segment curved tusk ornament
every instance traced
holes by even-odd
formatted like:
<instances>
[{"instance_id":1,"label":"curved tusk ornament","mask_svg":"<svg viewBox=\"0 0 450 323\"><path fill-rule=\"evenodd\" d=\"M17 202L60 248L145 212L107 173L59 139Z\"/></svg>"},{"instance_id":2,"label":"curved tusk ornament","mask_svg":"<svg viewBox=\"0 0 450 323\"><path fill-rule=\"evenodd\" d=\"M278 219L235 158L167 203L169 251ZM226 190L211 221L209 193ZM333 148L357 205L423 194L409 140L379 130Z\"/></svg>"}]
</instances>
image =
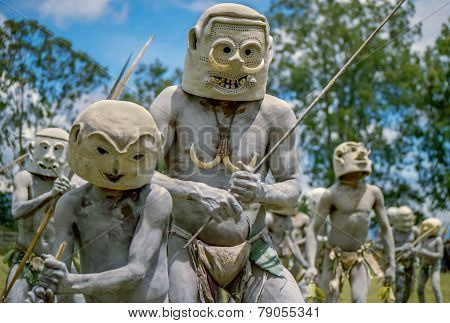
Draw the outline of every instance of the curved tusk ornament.
<instances>
[{"instance_id":1,"label":"curved tusk ornament","mask_svg":"<svg viewBox=\"0 0 450 323\"><path fill-rule=\"evenodd\" d=\"M215 158L215 159L209 162L203 162L199 160L195 151L195 144L194 142L191 146L190 151L190 157L195 166L196 166L201 169L210 169L215 167L220 164L221 160L221 158L218 154Z\"/></svg>"},{"instance_id":2,"label":"curved tusk ornament","mask_svg":"<svg viewBox=\"0 0 450 323\"><path fill-rule=\"evenodd\" d=\"M242 170L233 164L230 159L228 155L222 156L219 152L216 156L215 159L209 162L203 162L199 160L195 151L195 143L193 143L190 148L190 157L195 166L201 169L211 169L219 165L222 160L227 169L233 173ZM252 158L248 166L253 168L256 164L258 155L255 153Z\"/></svg>"}]
</instances>

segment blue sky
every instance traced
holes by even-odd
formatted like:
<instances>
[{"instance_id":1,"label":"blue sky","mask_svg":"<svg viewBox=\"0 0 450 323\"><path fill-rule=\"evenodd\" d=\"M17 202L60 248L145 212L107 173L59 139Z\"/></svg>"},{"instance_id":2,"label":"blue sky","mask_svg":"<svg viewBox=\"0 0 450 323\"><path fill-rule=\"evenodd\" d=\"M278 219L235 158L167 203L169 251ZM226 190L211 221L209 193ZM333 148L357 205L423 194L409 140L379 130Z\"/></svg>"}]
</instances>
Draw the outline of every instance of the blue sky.
<instances>
[{"instance_id":1,"label":"blue sky","mask_svg":"<svg viewBox=\"0 0 450 323\"><path fill-rule=\"evenodd\" d=\"M20 13L20 15L4 5L2 0L0 4L0 13L5 17L19 19L21 14L29 18L35 19L55 33L72 41L74 49L84 51L100 63L106 66L113 75L117 75L131 50L136 54L150 35L156 36L141 61L148 62L158 58L172 69L183 66L188 30L193 26L203 10L216 2L200 0L192 1L173 0L151 1L89 0L59 0L25 1L3 0ZM248 5L262 12L268 9L270 1L249 0L236 2Z\"/></svg>"},{"instance_id":2,"label":"blue sky","mask_svg":"<svg viewBox=\"0 0 450 323\"><path fill-rule=\"evenodd\" d=\"M221 1L211 0L148 0L133 1L117 0L30 0L26 1L12 0L0 0L0 21L6 18L20 19L25 17L37 20L59 36L69 39L73 44L73 48L87 53L97 61L108 68L111 75L117 75L131 50L136 54L145 42L152 33L156 37L143 57L142 62L150 62L157 58L172 69L183 66L188 29L193 26L203 10L211 5ZM415 45L416 49L421 50L427 45L431 45L440 29L440 25L445 21L450 14L450 5L423 23L423 39ZM416 0L416 14L411 23L419 21L447 2L442 0ZM234 2L247 5L263 13L268 11L271 0L247 0L243 1L235 0Z\"/></svg>"}]
</instances>

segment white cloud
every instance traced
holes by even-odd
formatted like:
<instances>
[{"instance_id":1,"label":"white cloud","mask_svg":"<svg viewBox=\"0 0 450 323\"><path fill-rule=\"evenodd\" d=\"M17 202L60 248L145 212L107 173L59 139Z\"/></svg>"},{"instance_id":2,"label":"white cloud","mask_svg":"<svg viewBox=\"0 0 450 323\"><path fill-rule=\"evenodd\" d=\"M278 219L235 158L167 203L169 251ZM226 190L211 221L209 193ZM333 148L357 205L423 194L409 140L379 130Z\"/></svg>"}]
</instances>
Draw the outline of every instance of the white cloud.
<instances>
[{"instance_id":1,"label":"white cloud","mask_svg":"<svg viewBox=\"0 0 450 323\"><path fill-rule=\"evenodd\" d=\"M386 144L391 144L397 139L400 134L397 130L389 128L384 128L382 131L382 135L383 139L388 143Z\"/></svg>"},{"instance_id":2,"label":"white cloud","mask_svg":"<svg viewBox=\"0 0 450 323\"><path fill-rule=\"evenodd\" d=\"M413 25L425 19L422 23L422 38L412 46L413 50L420 51L424 51L427 46L431 46L433 45L441 30L442 24L446 23L450 15L450 2L446 2L441 0L419 0L415 2L416 10L415 14L410 23ZM427 17L436 11L436 13L429 17Z\"/></svg>"},{"instance_id":3,"label":"white cloud","mask_svg":"<svg viewBox=\"0 0 450 323\"><path fill-rule=\"evenodd\" d=\"M114 22L124 22L128 15L128 4L123 4L118 6L113 4L112 0L45 0L39 4L38 11L45 17L50 17L54 19L57 24L64 25L71 21L80 21L91 22L99 19L105 16L109 16Z\"/></svg>"}]
</instances>

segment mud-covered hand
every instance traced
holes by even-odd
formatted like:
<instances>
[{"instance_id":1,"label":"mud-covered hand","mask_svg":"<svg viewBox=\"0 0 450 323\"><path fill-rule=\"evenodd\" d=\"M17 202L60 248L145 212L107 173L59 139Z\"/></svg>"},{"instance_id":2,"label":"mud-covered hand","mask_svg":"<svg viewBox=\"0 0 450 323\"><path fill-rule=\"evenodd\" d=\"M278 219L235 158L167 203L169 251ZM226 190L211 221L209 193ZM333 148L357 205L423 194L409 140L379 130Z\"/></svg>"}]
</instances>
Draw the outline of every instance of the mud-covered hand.
<instances>
[{"instance_id":1,"label":"mud-covered hand","mask_svg":"<svg viewBox=\"0 0 450 323\"><path fill-rule=\"evenodd\" d=\"M197 202L205 209L205 213L210 215L217 222L221 222L231 218L237 219L243 211L242 207L237 200L232 194L225 190L208 186L203 184L198 191L196 195Z\"/></svg>"},{"instance_id":2,"label":"mud-covered hand","mask_svg":"<svg viewBox=\"0 0 450 323\"><path fill-rule=\"evenodd\" d=\"M52 196L56 196L61 194L61 195L67 192L71 189L72 189L73 185L67 177L63 176L57 178L54 182L52 190Z\"/></svg>"},{"instance_id":3,"label":"mud-covered hand","mask_svg":"<svg viewBox=\"0 0 450 323\"><path fill-rule=\"evenodd\" d=\"M52 303L56 302L56 299L54 293L51 289L46 289L39 285L35 285L31 291L27 293L27 297L25 301L27 303Z\"/></svg>"},{"instance_id":4,"label":"mud-covered hand","mask_svg":"<svg viewBox=\"0 0 450 323\"><path fill-rule=\"evenodd\" d=\"M310 268L309 266L305 274L305 280L307 284L312 283L314 282L316 275L317 277L318 272L316 267L312 266Z\"/></svg>"},{"instance_id":5,"label":"mud-covered hand","mask_svg":"<svg viewBox=\"0 0 450 323\"><path fill-rule=\"evenodd\" d=\"M70 274L67 268L65 263L57 260L51 255L44 255L42 256L45 260L44 263L44 267L39 275L39 282L38 284L47 290L49 289L58 294L63 294L68 292L70 284L69 279Z\"/></svg>"},{"instance_id":6,"label":"mud-covered hand","mask_svg":"<svg viewBox=\"0 0 450 323\"><path fill-rule=\"evenodd\" d=\"M241 170L234 172L232 175L230 183L231 185L229 191L237 198L239 202L246 204L263 202L265 200L266 192L265 194L264 184L261 180L261 175L253 173L253 168L244 164L240 161L237 163Z\"/></svg>"}]
</instances>

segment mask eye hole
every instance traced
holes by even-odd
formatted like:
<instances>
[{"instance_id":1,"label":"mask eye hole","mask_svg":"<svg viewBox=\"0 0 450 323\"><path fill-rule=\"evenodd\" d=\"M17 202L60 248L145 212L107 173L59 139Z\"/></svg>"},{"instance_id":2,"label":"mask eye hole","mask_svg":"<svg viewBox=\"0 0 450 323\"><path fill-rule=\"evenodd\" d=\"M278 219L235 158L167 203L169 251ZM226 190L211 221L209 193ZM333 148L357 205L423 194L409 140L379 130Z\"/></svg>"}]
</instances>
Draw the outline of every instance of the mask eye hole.
<instances>
[{"instance_id":1,"label":"mask eye hole","mask_svg":"<svg viewBox=\"0 0 450 323\"><path fill-rule=\"evenodd\" d=\"M230 52L232 51L230 47L226 46L221 50L226 54L232 53Z\"/></svg>"},{"instance_id":2,"label":"mask eye hole","mask_svg":"<svg viewBox=\"0 0 450 323\"><path fill-rule=\"evenodd\" d=\"M143 154L139 154L135 155L132 157L135 161L139 161L143 159L145 155Z\"/></svg>"},{"instance_id":3,"label":"mask eye hole","mask_svg":"<svg viewBox=\"0 0 450 323\"><path fill-rule=\"evenodd\" d=\"M104 155L108 153L109 152L101 147L97 147L97 151L100 155Z\"/></svg>"},{"instance_id":4,"label":"mask eye hole","mask_svg":"<svg viewBox=\"0 0 450 323\"><path fill-rule=\"evenodd\" d=\"M354 147L352 147L351 150L351 152L356 152L357 149Z\"/></svg>"},{"instance_id":5,"label":"mask eye hole","mask_svg":"<svg viewBox=\"0 0 450 323\"><path fill-rule=\"evenodd\" d=\"M250 49L246 49L244 52L246 56L250 56L252 54L252 50Z\"/></svg>"}]
</instances>

